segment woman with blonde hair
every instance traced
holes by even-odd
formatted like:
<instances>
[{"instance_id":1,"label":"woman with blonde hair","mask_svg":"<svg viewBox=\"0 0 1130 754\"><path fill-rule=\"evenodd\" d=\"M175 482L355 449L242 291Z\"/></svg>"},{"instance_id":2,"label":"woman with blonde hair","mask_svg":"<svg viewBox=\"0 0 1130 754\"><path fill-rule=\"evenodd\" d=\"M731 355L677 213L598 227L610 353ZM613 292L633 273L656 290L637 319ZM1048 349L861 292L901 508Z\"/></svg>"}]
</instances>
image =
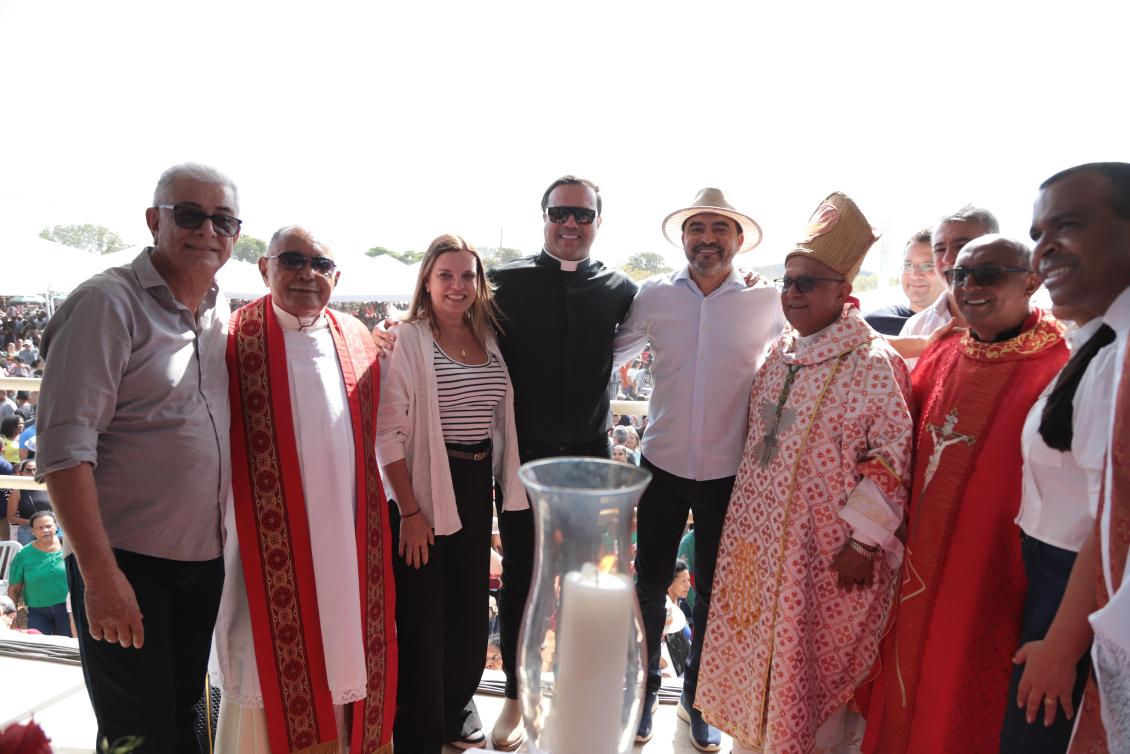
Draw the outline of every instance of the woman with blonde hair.
<instances>
[{"instance_id":1,"label":"woman with blonde hair","mask_svg":"<svg viewBox=\"0 0 1130 754\"><path fill-rule=\"evenodd\" d=\"M422 261L416 287L405 323L398 327L395 348L383 357L381 398L378 414L377 452L390 505L397 593L396 615L399 649L398 712L393 733L396 750L440 754L445 742L466 749L486 743L472 697L482 674L488 624L483 609L488 596L494 479L503 490L506 511L529 507L517 473L519 464L511 382L495 338L499 319L477 250L459 236L443 235L433 240Z\"/></svg>"}]
</instances>

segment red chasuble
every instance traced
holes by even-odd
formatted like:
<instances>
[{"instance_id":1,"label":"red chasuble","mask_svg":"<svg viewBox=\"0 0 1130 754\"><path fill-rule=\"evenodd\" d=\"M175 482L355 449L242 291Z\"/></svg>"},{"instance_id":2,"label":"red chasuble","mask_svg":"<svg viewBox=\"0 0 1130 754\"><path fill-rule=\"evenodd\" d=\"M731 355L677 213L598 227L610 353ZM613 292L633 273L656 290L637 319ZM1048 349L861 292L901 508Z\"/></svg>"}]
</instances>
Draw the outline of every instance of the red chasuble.
<instances>
[{"instance_id":1,"label":"red chasuble","mask_svg":"<svg viewBox=\"0 0 1130 754\"><path fill-rule=\"evenodd\" d=\"M909 532L895 621L882 647L880 674L869 703L864 751L886 754L996 754L1014 655L1018 644L1026 582L1016 521L1021 495L1021 430L1031 406L1069 357L1060 326L1051 316L1035 311L1019 336L1000 343L980 343L968 335L944 339L925 353L912 374L916 435Z\"/></svg>"},{"instance_id":2,"label":"red chasuble","mask_svg":"<svg viewBox=\"0 0 1130 754\"><path fill-rule=\"evenodd\" d=\"M236 311L232 317L227 354L232 410L231 425L235 514L249 605L259 678L264 699L271 752L320 754L338 751L337 732L326 673L306 509L298 463L283 335L267 295ZM363 754L390 752L397 671L390 533L387 524L387 510L375 455L375 420L379 394L379 363L369 333L358 320L326 310L346 389L356 451L356 542L367 681L367 698L353 704L351 751Z\"/></svg>"}]
</instances>

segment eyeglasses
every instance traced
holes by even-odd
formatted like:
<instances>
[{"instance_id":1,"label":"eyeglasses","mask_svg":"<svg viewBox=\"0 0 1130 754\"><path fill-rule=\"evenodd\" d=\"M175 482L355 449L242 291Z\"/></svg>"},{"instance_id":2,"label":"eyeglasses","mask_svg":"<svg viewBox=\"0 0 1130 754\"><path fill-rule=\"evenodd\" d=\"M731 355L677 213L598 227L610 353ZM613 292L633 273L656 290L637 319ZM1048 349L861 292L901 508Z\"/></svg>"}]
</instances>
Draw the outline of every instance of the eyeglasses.
<instances>
[{"instance_id":1,"label":"eyeglasses","mask_svg":"<svg viewBox=\"0 0 1130 754\"><path fill-rule=\"evenodd\" d=\"M592 209L580 207L560 206L546 208L546 212L550 221L557 224L564 224L571 215L579 225L588 225L593 223L596 217L596 211Z\"/></svg>"},{"instance_id":2,"label":"eyeglasses","mask_svg":"<svg viewBox=\"0 0 1130 754\"><path fill-rule=\"evenodd\" d=\"M935 272L935 265L933 261L927 262L914 263L907 261L902 264L902 269L904 273L912 273L916 272L920 274L929 274Z\"/></svg>"},{"instance_id":3,"label":"eyeglasses","mask_svg":"<svg viewBox=\"0 0 1130 754\"><path fill-rule=\"evenodd\" d=\"M175 205L161 204L158 209L172 209L174 221L178 227L190 230L195 230L200 228L205 220L211 220L213 227L218 235L226 237L234 237L239 231L243 221L230 215L218 214L208 214L197 208L185 205Z\"/></svg>"},{"instance_id":4,"label":"eyeglasses","mask_svg":"<svg viewBox=\"0 0 1130 754\"><path fill-rule=\"evenodd\" d=\"M1026 267L1004 267L993 265L981 265L973 267L955 267L945 271L944 275L950 287L956 288L963 286L968 278L971 278L976 286L991 287L1000 283L1008 273L1026 273L1031 271Z\"/></svg>"},{"instance_id":5,"label":"eyeglasses","mask_svg":"<svg viewBox=\"0 0 1130 754\"><path fill-rule=\"evenodd\" d=\"M786 292L795 285L797 292L802 294L806 294L813 291L819 281L835 282L841 283L846 281L841 278L831 278L806 275L801 275L796 277L788 277L778 278L774 281L778 287L782 292Z\"/></svg>"},{"instance_id":6,"label":"eyeglasses","mask_svg":"<svg viewBox=\"0 0 1130 754\"><path fill-rule=\"evenodd\" d=\"M277 260L284 269L291 271L301 271L309 264L314 273L327 277L333 274L336 268L334 260L324 256L308 256L296 251L286 251L274 256L268 257L268 260Z\"/></svg>"}]
</instances>

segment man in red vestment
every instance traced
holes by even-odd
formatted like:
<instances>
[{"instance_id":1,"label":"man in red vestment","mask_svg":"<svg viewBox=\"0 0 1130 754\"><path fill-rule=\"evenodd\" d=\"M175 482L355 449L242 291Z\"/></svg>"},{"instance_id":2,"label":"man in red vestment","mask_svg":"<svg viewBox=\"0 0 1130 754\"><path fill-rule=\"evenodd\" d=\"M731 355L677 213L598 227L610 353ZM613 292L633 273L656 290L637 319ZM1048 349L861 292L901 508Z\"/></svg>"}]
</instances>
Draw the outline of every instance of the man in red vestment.
<instances>
[{"instance_id":1,"label":"man in red vestment","mask_svg":"<svg viewBox=\"0 0 1130 754\"><path fill-rule=\"evenodd\" d=\"M233 314L227 355L230 378L234 509L229 518L225 563L228 574L217 623L216 651L224 697L217 734L217 753L258 750L266 738L271 752L301 754L386 754L390 752L397 677L390 531L375 453L375 421L379 390L379 365L367 328L351 316L325 308L339 275L331 250L302 228L291 226L276 232L258 266L272 292Z\"/></svg>"},{"instance_id":2,"label":"man in red vestment","mask_svg":"<svg viewBox=\"0 0 1130 754\"><path fill-rule=\"evenodd\" d=\"M869 703L864 751L886 754L987 754L997 752L1013 652L1017 647L1026 580L1015 521L1021 494L1021 430L1030 407L1068 358L1061 327L1049 314L1030 309L1029 300L1041 281L1030 270L1030 250L1021 243L990 234L968 243L947 275L958 310L970 325L969 333L949 335L926 351L912 375L916 440L909 532L895 622L884 643L879 676Z\"/></svg>"}]
</instances>

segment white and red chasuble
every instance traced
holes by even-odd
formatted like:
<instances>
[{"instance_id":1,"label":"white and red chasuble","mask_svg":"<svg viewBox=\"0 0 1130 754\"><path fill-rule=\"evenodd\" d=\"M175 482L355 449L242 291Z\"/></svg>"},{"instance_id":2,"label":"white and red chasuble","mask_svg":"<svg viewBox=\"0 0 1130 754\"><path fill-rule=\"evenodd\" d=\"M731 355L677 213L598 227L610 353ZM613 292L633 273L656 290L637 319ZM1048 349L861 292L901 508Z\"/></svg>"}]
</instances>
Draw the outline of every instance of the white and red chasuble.
<instances>
[{"instance_id":1,"label":"white and red chasuble","mask_svg":"<svg viewBox=\"0 0 1130 754\"><path fill-rule=\"evenodd\" d=\"M353 479L355 510L345 512L351 519L354 574L343 574L356 589L341 589L340 583L326 581L312 549L312 528L322 524L333 527L332 516L317 513L325 501L307 497L296 431L300 414L294 410L284 334L268 295L234 312L229 337L228 360L233 411L232 426L234 516L253 643L257 684L242 684L225 677L225 687L252 688L261 694L271 752L333 753L341 749L333 704L341 689L331 690L330 673L342 676L340 663L327 662L327 644L354 635L360 643L360 688L349 690L344 701L352 702L352 729L347 733L351 752L390 752L397 669L390 539L386 505L375 456L375 421L379 392L379 365L367 328L350 316L325 310L344 390L351 440ZM326 632L318 607L329 590L355 595L358 603L341 612L360 620L359 630ZM217 636L217 653L222 642L234 638ZM307 432L302 442L317 440Z\"/></svg>"},{"instance_id":2,"label":"white and red chasuble","mask_svg":"<svg viewBox=\"0 0 1130 754\"><path fill-rule=\"evenodd\" d=\"M902 548L896 537L907 496L913 427L909 404L909 373L900 358L850 304L838 322L803 340L790 328L773 347L752 386L748 435L724 527L714 582L714 593L695 701L706 719L746 745L770 751L809 754L821 724L845 704L872 669L893 600ZM852 534L883 547L876 557L874 585L864 590L841 590L830 564Z\"/></svg>"}]
</instances>

